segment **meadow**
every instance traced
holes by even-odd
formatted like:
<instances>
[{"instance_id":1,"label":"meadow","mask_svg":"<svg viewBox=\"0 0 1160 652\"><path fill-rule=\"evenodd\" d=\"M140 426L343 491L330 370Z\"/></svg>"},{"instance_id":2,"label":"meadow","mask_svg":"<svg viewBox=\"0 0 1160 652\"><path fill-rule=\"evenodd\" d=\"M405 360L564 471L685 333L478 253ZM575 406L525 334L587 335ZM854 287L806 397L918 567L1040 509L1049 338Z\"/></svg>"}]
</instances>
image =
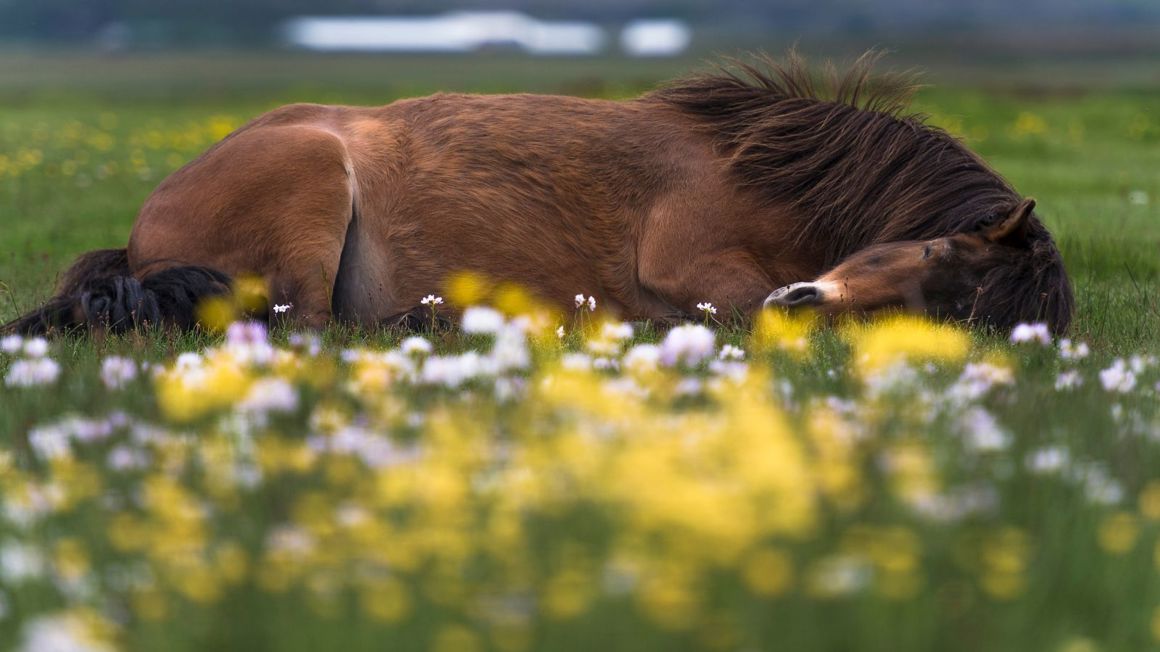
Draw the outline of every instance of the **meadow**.
<instances>
[{"instance_id":1,"label":"meadow","mask_svg":"<svg viewBox=\"0 0 1160 652\"><path fill-rule=\"evenodd\" d=\"M1044 338L1033 326L1013 333L977 333L905 318L825 327L804 317L768 312L751 329L713 328L713 316L666 333L608 321L598 307L553 315L517 289L468 276L435 291L448 302L476 306L462 332L409 334L341 328L302 334L238 323L194 334L0 341L0 648L34 650L368 649L467 650L1138 650L1160 648L1160 257L1160 88L1144 83L1053 83L997 73L995 85L950 75L919 92L914 109L966 141L1038 206L1063 253L1077 296L1077 316L1066 341ZM545 62L497 57L479 61L138 57L101 61L0 56L0 320L7 320L49 295L57 274L83 250L123 246L139 204L162 178L251 117L291 100L373 104L437 90L537 91L627 98L680 71L688 62Z\"/></svg>"}]
</instances>

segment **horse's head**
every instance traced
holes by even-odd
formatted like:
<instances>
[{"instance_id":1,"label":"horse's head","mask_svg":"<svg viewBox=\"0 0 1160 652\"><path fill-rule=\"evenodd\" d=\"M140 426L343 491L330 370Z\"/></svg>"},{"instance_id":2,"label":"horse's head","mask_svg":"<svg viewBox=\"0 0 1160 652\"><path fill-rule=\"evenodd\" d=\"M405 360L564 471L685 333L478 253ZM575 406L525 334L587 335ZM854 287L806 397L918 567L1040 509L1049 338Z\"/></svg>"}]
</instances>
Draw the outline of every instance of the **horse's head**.
<instances>
[{"instance_id":1,"label":"horse's head","mask_svg":"<svg viewBox=\"0 0 1160 652\"><path fill-rule=\"evenodd\" d=\"M854 254L814 281L795 283L774 291L765 301L765 306L810 306L825 314L867 313L886 308L902 309L937 317L1007 329L1020 322L1046 321L1056 333L1062 333L1071 321L1072 295L1059 253L1045 229L1032 216L1035 200L1026 199L995 223L973 233L964 233L935 239L886 243L872 246Z\"/></svg>"}]
</instances>

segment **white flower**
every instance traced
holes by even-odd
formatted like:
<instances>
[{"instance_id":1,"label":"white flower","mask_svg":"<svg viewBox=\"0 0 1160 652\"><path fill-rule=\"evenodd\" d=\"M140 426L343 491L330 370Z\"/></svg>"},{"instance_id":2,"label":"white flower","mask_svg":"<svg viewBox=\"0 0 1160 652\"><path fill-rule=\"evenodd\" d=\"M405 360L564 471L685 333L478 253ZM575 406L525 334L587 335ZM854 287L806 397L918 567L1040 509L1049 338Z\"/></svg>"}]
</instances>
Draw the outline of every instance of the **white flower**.
<instances>
[{"instance_id":1,"label":"white flower","mask_svg":"<svg viewBox=\"0 0 1160 652\"><path fill-rule=\"evenodd\" d=\"M495 334L505 325L503 315L494 309L487 307L473 306L466 309L463 315L461 325L462 330L467 333Z\"/></svg>"},{"instance_id":2,"label":"white flower","mask_svg":"<svg viewBox=\"0 0 1160 652\"><path fill-rule=\"evenodd\" d=\"M975 407L964 413L960 419L960 425L965 433L968 448L977 452L994 452L1006 449L1010 443L1010 436L1002 430L993 415L983 408Z\"/></svg>"},{"instance_id":3,"label":"white flower","mask_svg":"<svg viewBox=\"0 0 1160 652\"><path fill-rule=\"evenodd\" d=\"M81 616L66 612L38 617L25 624L22 634L22 642L18 652L113 652L115 648L100 637L88 620Z\"/></svg>"},{"instance_id":4,"label":"white flower","mask_svg":"<svg viewBox=\"0 0 1160 652\"><path fill-rule=\"evenodd\" d=\"M1039 474L1055 473L1062 470L1069 463L1070 457L1067 449L1057 446L1035 450L1026 457L1026 466L1031 472Z\"/></svg>"},{"instance_id":5,"label":"white flower","mask_svg":"<svg viewBox=\"0 0 1160 652\"><path fill-rule=\"evenodd\" d=\"M60 374L60 365L50 358L33 358L18 360L11 365L5 377L6 385L12 387L30 387L54 383Z\"/></svg>"},{"instance_id":6,"label":"white flower","mask_svg":"<svg viewBox=\"0 0 1160 652\"><path fill-rule=\"evenodd\" d=\"M593 359L592 363L593 369L603 371L618 369L618 362L613 359L605 357L598 357Z\"/></svg>"},{"instance_id":7,"label":"white flower","mask_svg":"<svg viewBox=\"0 0 1160 652\"><path fill-rule=\"evenodd\" d=\"M587 300L587 305L590 312L595 311L597 303L595 296L589 296Z\"/></svg>"},{"instance_id":8,"label":"white flower","mask_svg":"<svg viewBox=\"0 0 1160 652\"><path fill-rule=\"evenodd\" d=\"M696 304L697 309L704 313L714 315L717 313L717 309L712 303L708 302L704 302Z\"/></svg>"},{"instance_id":9,"label":"white flower","mask_svg":"<svg viewBox=\"0 0 1160 652\"><path fill-rule=\"evenodd\" d=\"M9 335L0 339L0 351L1 351L7 354L15 354L19 352L23 346L24 341L22 337L18 335Z\"/></svg>"},{"instance_id":10,"label":"white flower","mask_svg":"<svg viewBox=\"0 0 1160 652\"><path fill-rule=\"evenodd\" d=\"M455 389L467 382L487 372L481 355L474 351L468 351L460 355L428 357L424 362L421 374L421 380L424 384L441 385L450 389Z\"/></svg>"},{"instance_id":11,"label":"white flower","mask_svg":"<svg viewBox=\"0 0 1160 652\"><path fill-rule=\"evenodd\" d=\"M284 379L275 377L265 377L257 380L251 385L244 398L237 406L240 411L257 413L276 412L289 412L295 410L298 405L298 394L292 385Z\"/></svg>"},{"instance_id":12,"label":"white flower","mask_svg":"<svg viewBox=\"0 0 1160 652\"><path fill-rule=\"evenodd\" d=\"M28 436L29 445L39 458L45 460L66 459L71 457L71 438L70 433L67 429L70 424L66 422L32 429Z\"/></svg>"},{"instance_id":13,"label":"white flower","mask_svg":"<svg viewBox=\"0 0 1160 652\"><path fill-rule=\"evenodd\" d=\"M111 390L120 389L136 378L138 369L135 362L128 358L117 356L109 356L103 360L100 373L100 377L104 385Z\"/></svg>"},{"instance_id":14,"label":"white flower","mask_svg":"<svg viewBox=\"0 0 1160 652\"><path fill-rule=\"evenodd\" d=\"M621 341L633 338L634 331L631 324L620 322L607 322L602 326L601 333L601 337L611 341Z\"/></svg>"},{"instance_id":15,"label":"white flower","mask_svg":"<svg viewBox=\"0 0 1160 652\"><path fill-rule=\"evenodd\" d=\"M1019 323L1012 331L1010 337L1010 341L1017 344L1034 342L1045 346L1050 345L1052 340L1048 326L1044 323Z\"/></svg>"},{"instance_id":16,"label":"white flower","mask_svg":"<svg viewBox=\"0 0 1160 652\"><path fill-rule=\"evenodd\" d=\"M661 349L657 345L651 344L637 344L628 350L622 358L622 364L625 369L631 372L639 374L652 372L656 370L660 361Z\"/></svg>"},{"instance_id":17,"label":"white flower","mask_svg":"<svg viewBox=\"0 0 1160 652\"><path fill-rule=\"evenodd\" d=\"M574 296L575 307L578 308L582 307L586 303L586 298L584 294L578 294Z\"/></svg>"},{"instance_id":18,"label":"white flower","mask_svg":"<svg viewBox=\"0 0 1160 652\"><path fill-rule=\"evenodd\" d=\"M236 345L249 345L263 343L267 343L267 330L265 325L260 322L252 321L241 321L232 323L227 327L226 336L227 344Z\"/></svg>"},{"instance_id":19,"label":"white flower","mask_svg":"<svg viewBox=\"0 0 1160 652\"><path fill-rule=\"evenodd\" d=\"M748 364L742 361L735 359L720 359L709 362L709 369L714 375L740 383L746 378L748 371Z\"/></svg>"},{"instance_id":20,"label":"white flower","mask_svg":"<svg viewBox=\"0 0 1160 652\"><path fill-rule=\"evenodd\" d=\"M1143 190L1133 190L1128 193L1128 202L1133 205L1144 206L1149 204L1149 196L1147 192Z\"/></svg>"},{"instance_id":21,"label":"white flower","mask_svg":"<svg viewBox=\"0 0 1160 652\"><path fill-rule=\"evenodd\" d=\"M592 367L592 358L588 355L583 353L574 352L567 353L561 357L560 363L562 368L568 371L589 371Z\"/></svg>"},{"instance_id":22,"label":"white flower","mask_svg":"<svg viewBox=\"0 0 1160 652\"><path fill-rule=\"evenodd\" d=\"M273 346L268 342L266 325L255 321L233 322L227 327L225 349L241 364L251 364L264 365L273 360L275 353Z\"/></svg>"},{"instance_id":23,"label":"white flower","mask_svg":"<svg viewBox=\"0 0 1160 652\"><path fill-rule=\"evenodd\" d=\"M136 449L126 445L118 445L110 450L106 458L106 465L111 469L115 471L122 471L142 469L147 468L149 461L148 457L141 449Z\"/></svg>"},{"instance_id":24,"label":"white flower","mask_svg":"<svg viewBox=\"0 0 1160 652\"><path fill-rule=\"evenodd\" d=\"M492 369L498 374L508 370L525 368L532 362L526 343L526 336L520 328L508 326L510 327L501 328L497 334L494 346L488 358Z\"/></svg>"},{"instance_id":25,"label":"white flower","mask_svg":"<svg viewBox=\"0 0 1160 652\"><path fill-rule=\"evenodd\" d=\"M1065 360L1078 360L1086 358L1091 353L1088 345L1084 342L1073 343L1072 340L1066 338L1059 341L1060 357Z\"/></svg>"},{"instance_id":26,"label":"white flower","mask_svg":"<svg viewBox=\"0 0 1160 652\"><path fill-rule=\"evenodd\" d=\"M1134 355L1128 360L1129 367L1133 373L1140 374L1147 370L1151 366L1155 365L1157 361L1155 357L1147 356Z\"/></svg>"},{"instance_id":27,"label":"white flower","mask_svg":"<svg viewBox=\"0 0 1160 652\"><path fill-rule=\"evenodd\" d=\"M673 394L678 397L691 396L697 396L703 393L704 389L704 383L699 378L691 377L684 377L673 387Z\"/></svg>"},{"instance_id":28,"label":"white flower","mask_svg":"<svg viewBox=\"0 0 1160 652\"><path fill-rule=\"evenodd\" d=\"M444 302L443 298L436 296L432 294L429 294L421 300L421 304L424 305L434 306L443 304Z\"/></svg>"},{"instance_id":29,"label":"white flower","mask_svg":"<svg viewBox=\"0 0 1160 652\"><path fill-rule=\"evenodd\" d=\"M968 363L960 377L947 391L948 397L964 402L969 402L977 400L986 394L994 387L998 385L1012 385L1014 381L1014 374L1010 368L983 362L977 363Z\"/></svg>"},{"instance_id":30,"label":"white flower","mask_svg":"<svg viewBox=\"0 0 1160 652\"><path fill-rule=\"evenodd\" d=\"M1083 378L1077 370L1069 370L1059 374L1055 382L1055 389L1058 391L1075 389L1083 385Z\"/></svg>"},{"instance_id":31,"label":"white flower","mask_svg":"<svg viewBox=\"0 0 1160 652\"><path fill-rule=\"evenodd\" d=\"M24 341L23 348L24 354L29 357L38 358L46 355L49 347L47 340L41 337L35 337Z\"/></svg>"},{"instance_id":32,"label":"white flower","mask_svg":"<svg viewBox=\"0 0 1160 652\"><path fill-rule=\"evenodd\" d=\"M35 547L13 541L7 541L0 549L0 578L3 584L10 587L31 580L39 579L45 573L45 560L40 551Z\"/></svg>"},{"instance_id":33,"label":"white flower","mask_svg":"<svg viewBox=\"0 0 1160 652\"><path fill-rule=\"evenodd\" d=\"M722 360L730 360L739 361L744 360L746 354L744 350L732 344L725 344L721 349L718 357Z\"/></svg>"},{"instance_id":34,"label":"white flower","mask_svg":"<svg viewBox=\"0 0 1160 652\"><path fill-rule=\"evenodd\" d=\"M1136 376L1127 366L1123 359L1117 358L1109 368L1100 371L1099 375L1101 383L1106 391L1124 393L1132 391L1136 384Z\"/></svg>"},{"instance_id":35,"label":"white flower","mask_svg":"<svg viewBox=\"0 0 1160 652\"><path fill-rule=\"evenodd\" d=\"M711 330L701 325L693 324L687 324L672 328L661 345L660 352L660 362L668 367L681 363L692 366L712 356L715 350L715 335Z\"/></svg>"},{"instance_id":36,"label":"white flower","mask_svg":"<svg viewBox=\"0 0 1160 652\"><path fill-rule=\"evenodd\" d=\"M558 339L563 339L565 336L565 330L563 324L557 327L555 332Z\"/></svg>"},{"instance_id":37,"label":"white flower","mask_svg":"<svg viewBox=\"0 0 1160 652\"><path fill-rule=\"evenodd\" d=\"M412 336L407 338L400 344L399 348L402 353L406 355L426 355L432 353L434 348L431 342L424 338L419 336Z\"/></svg>"},{"instance_id":38,"label":"white flower","mask_svg":"<svg viewBox=\"0 0 1160 652\"><path fill-rule=\"evenodd\" d=\"M273 306L273 310L277 315L289 311L293 306L292 302L287 304L276 304Z\"/></svg>"}]
</instances>

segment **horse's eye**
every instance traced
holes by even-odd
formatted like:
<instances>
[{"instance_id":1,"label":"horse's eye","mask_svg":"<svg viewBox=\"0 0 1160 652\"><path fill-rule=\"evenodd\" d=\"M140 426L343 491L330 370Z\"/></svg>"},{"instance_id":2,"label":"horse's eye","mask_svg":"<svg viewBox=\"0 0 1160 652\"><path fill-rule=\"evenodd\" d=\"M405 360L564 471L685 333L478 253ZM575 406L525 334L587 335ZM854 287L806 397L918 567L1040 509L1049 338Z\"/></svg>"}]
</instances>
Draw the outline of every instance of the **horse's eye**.
<instances>
[{"instance_id":1,"label":"horse's eye","mask_svg":"<svg viewBox=\"0 0 1160 652\"><path fill-rule=\"evenodd\" d=\"M929 245L925 245L923 251L923 260L928 259L931 255L932 251L932 247Z\"/></svg>"}]
</instances>

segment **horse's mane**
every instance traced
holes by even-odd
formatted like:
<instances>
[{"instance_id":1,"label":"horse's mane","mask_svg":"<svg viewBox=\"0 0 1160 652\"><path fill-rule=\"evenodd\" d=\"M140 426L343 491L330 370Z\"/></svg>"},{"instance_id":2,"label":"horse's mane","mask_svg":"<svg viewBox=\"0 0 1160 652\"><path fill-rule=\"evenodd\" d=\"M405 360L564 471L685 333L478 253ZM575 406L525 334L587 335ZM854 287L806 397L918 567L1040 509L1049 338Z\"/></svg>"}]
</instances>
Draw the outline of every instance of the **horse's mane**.
<instances>
[{"instance_id":1,"label":"horse's mane","mask_svg":"<svg viewBox=\"0 0 1160 652\"><path fill-rule=\"evenodd\" d=\"M813 74L802 56L791 50L783 60L757 54L749 61L730 59L710 72L676 81L647 95L644 100L666 103L697 119L713 139L738 181L767 203L793 206L802 217L796 241L822 245L827 269L857 250L882 242L925 239L975 231L1007 215L1021 199L1012 187L980 158L947 132L924 123L924 116L906 112L917 85L913 74L872 75L882 52L868 51L843 74L827 62L820 75ZM1059 330L1067 327L1072 306L1071 294L1057 249L1046 229L1033 216L1029 231L1033 256L1016 270L997 271L985 280L978 307L983 314L1002 313L996 322L1046 320Z\"/></svg>"},{"instance_id":2,"label":"horse's mane","mask_svg":"<svg viewBox=\"0 0 1160 652\"><path fill-rule=\"evenodd\" d=\"M782 62L766 55L757 55L752 62L730 60L710 73L679 80L648 95L650 99L668 103L697 118L705 126L741 183L754 189L767 202L794 205L803 217L798 241L828 242L826 265L832 265L850 253L879 242L929 238L978 229L982 220L997 219L1018 204L1018 194L996 173L950 134L924 123L922 116L904 113L917 86L911 74L872 76L873 67L882 53L869 51L843 74L828 63L820 76L812 74L804 59L791 51Z\"/></svg>"}]
</instances>

